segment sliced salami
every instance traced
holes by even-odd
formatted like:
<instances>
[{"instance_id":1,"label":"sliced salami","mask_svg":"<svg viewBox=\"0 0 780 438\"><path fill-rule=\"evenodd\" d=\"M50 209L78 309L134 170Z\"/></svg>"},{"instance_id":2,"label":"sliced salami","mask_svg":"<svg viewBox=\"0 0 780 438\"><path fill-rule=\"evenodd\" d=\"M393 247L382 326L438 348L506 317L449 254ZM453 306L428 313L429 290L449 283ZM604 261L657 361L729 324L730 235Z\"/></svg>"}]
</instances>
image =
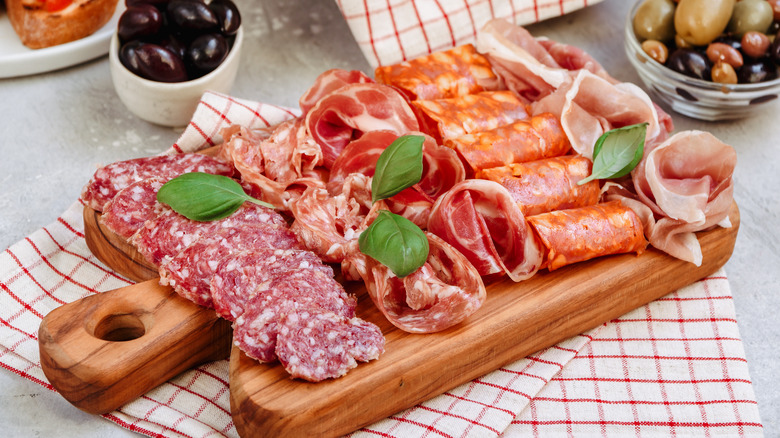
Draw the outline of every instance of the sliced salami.
<instances>
[{"instance_id":1,"label":"sliced salami","mask_svg":"<svg viewBox=\"0 0 780 438\"><path fill-rule=\"evenodd\" d=\"M153 177L136 182L121 190L110 201L105 204L100 220L107 229L127 239L140 229L146 221L155 217L158 213L159 205L156 198L157 193L165 182L165 178Z\"/></svg>"},{"instance_id":2,"label":"sliced salami","mask_svg":"<svg viewBox=\"0 0 780 438\"><path fill-rule=\"evenodd\" d=\"M143 227L136 232L129 240L144 257L149 262L159 267L202 236L216 233L222 229L258 224L286 225L284 218L276 212L265 207L251 203L246 203L229 217L220 220L209 222L198 222L190 220L180 215L168 207L163 208L161 213L156 217L145 222Z\"/></svg>"},{"instance_id":3,"label":"sliced salami","mask_svg":"<svg viewBox=\"0 0 780 438\"><path fill-rule=\"evenodd\" d=\"M236 251L221 259L214 270L214 274L210 282L210 289L214 307L218 315L232 321L241 315L260 287L278 277L292 271L316 270L332 278L334 274L332 268L322 263L318 257L310 251L290 248L286 249L260 248L248 248L241 251Z\"/></svg>"},{"instance_id":4,"label":"sliced salami","mask_svg":"<svg viewBox=\"0 0 780 438\"><path fill-rule=\"evenodd\" d=\"M146 157L112 163L97 170L93 176L84 188L81 197L85 204L97 211L102 212L106 203L112 199L119 191L133 183L152 177L159 177L167 180L184 173L199 172L232 176L234 171L232 166L212 157L201 154L187 153Z\"/></svg>"},{"instance_id":5,"label":"sliced salami","mask_svg":"<svg viewBox=\"0 0 780 438\"><path fill-rule=\"evenodd\" d=\"M276 351L279 360L291 377L317 382L327 379L340 377L357 366L357 361L366 362L377 358L384 350L384 337L378 327L357 317L349 319L331 312L322 312L317 308L305 308L285 314L280 320L277 340Z\"/></svg>"},{"instance_id":6,"label":"sliced salami","mask_svg":"<svg viewBox=\"0 0 780 438\"><path fill-rule=\"evenodd\" d=\"M161 285L170 285L182 296L204 307L213 307L213 303L210 283L219 264L222 259L242 250L253 248L297 249L301 247L294 234L285 227L277 225L261 224L251 224L246 226L221 229L215 233L203 236L181 251L159 269Z\"/></svg>"},{"instance_id":7,"label":"sliced salami","mask_svg":"<svg viewBox=\"0 0 780 438\"><path fill-rule=\"evenodd\" d=\"M296 269L276 277L259 285L253 298L249 301L244 313L234 321L233 329L234 343L249 356L263 362L270 362L277 358L275 352L280 320L283 316L301 309L317 308L322 312L332 312L344 318L354 318L356 301L345 292L342 286L332 278L320 271L308 269Z\"/></svg>"}]
</instances>

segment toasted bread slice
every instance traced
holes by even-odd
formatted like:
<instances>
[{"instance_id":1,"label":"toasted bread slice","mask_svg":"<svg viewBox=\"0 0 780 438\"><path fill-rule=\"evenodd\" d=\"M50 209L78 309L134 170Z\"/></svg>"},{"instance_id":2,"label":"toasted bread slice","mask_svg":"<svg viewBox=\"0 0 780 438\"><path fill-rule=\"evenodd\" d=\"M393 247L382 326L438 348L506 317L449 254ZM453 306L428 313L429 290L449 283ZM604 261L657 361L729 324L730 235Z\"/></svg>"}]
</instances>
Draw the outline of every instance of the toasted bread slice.
<instances>
[{"instance_id":1,"label":"toasted bread slice","mask_svg":"<svg viewBox=\"0 0 780 438\"><path fill-rule=\"evenodd\" d=\"M46 0L6 0L6 6L9 19L14 29L24 45L32 49L49 47L77 40L90 35L106 24L114 13L117 6L118 0L75 0L63 9L52 12L47 11Z\"/></svg>"}]
</instances>

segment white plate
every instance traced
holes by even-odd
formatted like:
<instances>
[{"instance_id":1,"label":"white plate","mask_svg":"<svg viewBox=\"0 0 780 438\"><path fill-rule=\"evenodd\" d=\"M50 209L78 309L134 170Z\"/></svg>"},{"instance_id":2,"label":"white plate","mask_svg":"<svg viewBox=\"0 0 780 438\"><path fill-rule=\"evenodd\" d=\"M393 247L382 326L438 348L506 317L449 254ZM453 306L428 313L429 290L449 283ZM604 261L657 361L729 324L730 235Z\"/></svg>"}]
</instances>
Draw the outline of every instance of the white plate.
<instances>
[{"instance_id":1,"label":"white plate","mask_svg":"<svg viewBox=\"0 0 780 438\"><path fill-rule=\"evenodd\" d=\"M91 35L76 41L56 46L34 50L28 48L22 44L12 27L5 10L0 8L0 78L5 78L35 74L72 66L104 55L108 53L111 36L116 29L119 17L125 8L124 0L120 0L114 14L107 24Z\"/></svg>"}]
</instances>

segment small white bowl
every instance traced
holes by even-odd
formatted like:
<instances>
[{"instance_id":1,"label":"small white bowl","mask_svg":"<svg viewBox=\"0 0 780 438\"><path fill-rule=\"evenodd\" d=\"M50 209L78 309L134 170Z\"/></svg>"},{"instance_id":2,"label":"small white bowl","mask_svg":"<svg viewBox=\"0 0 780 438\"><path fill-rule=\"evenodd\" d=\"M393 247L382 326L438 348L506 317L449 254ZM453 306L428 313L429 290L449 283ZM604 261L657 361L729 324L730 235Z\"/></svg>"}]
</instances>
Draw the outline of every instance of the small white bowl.
<instances>
[{"instance_id":1,"label":"small white bowl","mask_svg":"<svg viewBox=\"0 0 780 438\"><path fill-rule=\"evenodd\" d=\"M228 94L232 87L238 69L244 29L240 27L227 57L215 70L199 78L184 82L170 83L151 81L135 75L122 64L118 57L119 47L118 37L115 31L111 40L109 52L109 62L111 75L116 92L120 99L131 112L142 119L155 124L172 127L181 127L188 124L204 92L211 91Z\"/></svg>"}]
</instances>

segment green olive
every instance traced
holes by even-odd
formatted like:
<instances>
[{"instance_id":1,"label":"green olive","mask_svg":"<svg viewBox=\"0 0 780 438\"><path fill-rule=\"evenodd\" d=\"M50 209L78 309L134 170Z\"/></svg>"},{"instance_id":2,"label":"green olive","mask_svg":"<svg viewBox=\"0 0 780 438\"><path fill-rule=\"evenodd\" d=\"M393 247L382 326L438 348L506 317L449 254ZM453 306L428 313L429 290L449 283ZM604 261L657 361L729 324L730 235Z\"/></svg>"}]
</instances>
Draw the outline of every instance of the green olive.
<instances>
[{"instance_id":1,"label":"green olive","mask_svg":"<svg viewBox=\"0 0 780 438\"><path fill-rule=\"evenodd\" d=\"M650 40L666 41L671 39L675 36L674 23L674 18L675 4L673 0L645 0L638 8L633 20L633 27L639 41Z\"/></svg>"},{"instance_id":2,"label":"green olive","mask_svg":"<svg viewBox=\"0 0 780 438\"><path fill-rule=\"evenodd\" d=\"M736 4L730 21L727 28L729 32L740 37L750 31L755 31L765 33L773 21L774 14L771 4L765 0L742 0Z\"/></svg>"},{"instance_id":3,"label":"green olive","mask_svg":"<svg viewBox=\"0 0 780 438\"><path fill-rule=\"evenodd\" d=\"M674 20L676 32L682 39L695 46L705 46L722 34L729 22L736 0L680 0L677 6Z\"/></svg>"}]
</instances>

